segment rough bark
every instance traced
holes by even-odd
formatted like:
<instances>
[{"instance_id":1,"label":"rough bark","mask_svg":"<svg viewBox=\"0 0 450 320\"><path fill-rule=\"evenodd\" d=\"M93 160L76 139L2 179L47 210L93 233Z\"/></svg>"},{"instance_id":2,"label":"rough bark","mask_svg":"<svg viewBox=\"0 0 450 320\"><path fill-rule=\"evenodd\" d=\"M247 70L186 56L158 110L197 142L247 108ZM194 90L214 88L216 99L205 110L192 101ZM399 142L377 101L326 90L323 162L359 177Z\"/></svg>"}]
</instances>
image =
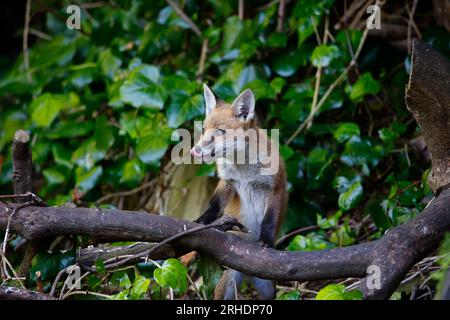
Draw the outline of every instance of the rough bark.
<instances>
[{"instance_id":1,"label":"rough bark","mask_svg":"<svg viewBox=\"0 0 450 320\"><path fill-rule=\"evenodd\" d=\"M30 146L30 137L29 133L23 130L17 130L14 136L12 152L13 164L13 185L15 194L25 194L28 192L32 192L32 156ZM28 279L28 272L31 266L31 261L39 249L39 245L36 241L32 243L27 243L23 249L24 253L19 269L19 275ZM24 203L32 199L29 197L20 197L15 200L19 203Z\"/></svg>"},{"instance_id":2,"label":"rough bark","mask_svg":"<svg viewBox=\"0 0 450 320\"><path fill-rule=\"evenodd\" d=\"M32 158L30 149L29 145L30 137L27 132L22 130L18 130L15 134L13 141L12 157L13 159L13 182L14 190L15 194L25 194L32 191ZM17 198L17 202L22 203L26 202L30 200L26 197Z\"/></svg>"},{"instance_id":3,"label":"rough bark","mask_svg":"<svg viewBox=\"0 0 450 320\"><path fill-rule=\"evenodd\" d=\"M255 243L249 242L233 234L214 230L204 230L173 242L175 247L210 255L220 263L235 269L247 272L254 275L269 278L306 280L312 278L322 279L350 276L363 276L373 243L358 245L353 247L316 252L286 252L262 247ZM195 223L175 219L167 216L162 216L139 212L115 210L80 208L48 207L26 207L17 212L11 224L11 232L17 233L29 240L33 240L60 235L88 235L104 241L130 241L159 242L184 230L199 225ZM0 205L0 230L6 226L8 214L4 205Z\"/></svg>"},{"instance_id":4,"label":"rough bark","mask_svg":"<svg viewBox=\"0 0 450 320\"><path fill-rule=\"evenodd\" d=\"M431 157L432 167L428 182L432 190L436 192L450 185L450 62L445 58L436 52L428 44L416 40L413 45L412 60L412 65L410 77L406 92L406 102L409 110L413 115L419 126L425 139Z\"/></svg>"},{"instance_id":5,"label":"rough bark","mask_svg":"<svg viewBox=\"0 0 450 320\"><path fill-rule=\"evenodd\" d=\"M109 247L103 248L94 247L82 248L80 249L76 258L76 263L85 269L90 269L98 259L103 261L113 259L122 256L134 255L151 249L158 244L152 243L137 243L130 246ZM177 250L172 246L168 245L163 245L148 256L153 260L161 260L182 255L182 252ZM131 262L139 261L137 259Z\"/></svg>"},{"instance_id":6,"label":"rough bark","mask_svg":"<svg viewBox=\"0 0 450 320\"><path fill-rule=\"evenodd\" d=\"M34 291L30 290L23 289L16 287L0 286L0 299L3 300L56 300L56 298L51 297L48 295Z\"/></svg>"},{"instance_id":7,"label":"rough bark","mask_svg":"<svg viewBox=\"0 0 450 320\"><path fill-rule=\"evenodd\" d=\"M387 298L398 285L402 278L413 265L438 245L444 233L450 229L450 190L446 189L421 214L404 225L392 229L380 240L347 247L328 250L308 252L288 252L262 247L255 243L244 240L236 235L215 230L204 230L173 242L173 247L196 251L210 256L223 265L257 277L283 280L297 280L301 281L353 277L365 277L368 266L377 265L381 271L381 288L377 290L367 290L362 288L367 298ZM197 224L143 212L80 208L46 207L26 207L17 212L11 226L11 231L20 234L27 239L33 240L60 235L86 235L105 240L159 242ZM0 230L6 226L8 214L6 206L2 205L0 209Z\"/></svg>"}]
</instances>

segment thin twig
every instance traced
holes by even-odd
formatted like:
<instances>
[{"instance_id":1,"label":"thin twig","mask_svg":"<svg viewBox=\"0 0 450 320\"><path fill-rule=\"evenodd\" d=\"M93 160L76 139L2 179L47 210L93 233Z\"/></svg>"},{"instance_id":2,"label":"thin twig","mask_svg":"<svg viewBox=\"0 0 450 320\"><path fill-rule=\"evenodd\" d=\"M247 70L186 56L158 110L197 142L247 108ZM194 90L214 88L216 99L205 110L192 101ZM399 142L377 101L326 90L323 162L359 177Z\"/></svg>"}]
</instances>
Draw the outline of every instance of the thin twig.
<instances>
[{"instance_id":1,"label":"thin twig","mask_svg":"<svg viewBox=\"0 0 450 320\"><path fill-rule=\"evenodd\" d=\"M319 101L315 109L319 110L326 101L336 87L341 84L352 67L354 67L359 56L361 52L367 37L369 29L366 28L363 34L357 49L353 58L348 65L335 81L331 84L325 93ZM289 138L286 143L288 146L303 130L307 125L311 122L315 115L315 113L310 113L307 118L296 130Z\"/></svg>"},{"instance_id":2,"label":"thin twig","mask_svg":"<svg viewBox=\"0 0 450 320\"><path fill-rule=\"evenodd\" d=\"M82 291L74 291L72 292L67 294L62 298L65 299L70 296L75 295L92 295L100 297L107 299L111 299L112 297L113 296L97 293L98 292Z\"/></svg>"},{"instance_id":3,"label":"thin twig","mask_svg":"<svg viewBox=\"0 0 450 320\"><path fill-rule=\"evenodd\" d=\"M164 245L193 233L201 231L212 228L218 228L226 226L231 227L236 226L243 232L248 232L247 228L239 222L235 218L230 216L225 215L220 218L212 223L207 225L201 225L197 227L191 228L176 234L162 241L153 247L145 251L128 257L118 262L107 265L104 267L108 269L112 268L116 268L123 265L135 260L135 259L149 255L157 249Z\"/></svg>"},{"instance_id":4,"label":"thin twig","mask_svg":"<svg viewBox=\"0 0 450 320\"><path fill-rule=\"evenodd\" d=\"M199 64L199 68L197 74L197 81L201 83L205 69L205 65L208 49L208 39L205 38L203 41L202 46Z\"/></svg>"},{"instance_id":5,"label":"thin twig","mask_svg":"<svg viewBox=\"0 0 450 320\"><path fill-rule=\"evenodd\" d=\"M274 247L277 247L285 241L291 237L304 232L309 231L316 230L320 227L316 225L312 225L314 226L308 226L300 228L286 234L281 237L275 242Z\"/></svg>"},{"instance_id":6,"label":"thin twig","mask_svg":"<svg viewBox=\"0 0 450 320\"><path fill-rule=\"evenodd\" d=\"M59 281L63 274L67 272L68 267L67 267L60 270L55 279L52 285L51 290L49 294L49 295L53 297L56 290L57 285Z\"/></svg>"},{"instance_id":7,"label":"thin twig","mask_svg":"<svg viewBox=\"0 0 450 320\"><path fill-rule=\"evenodd\" d=\"M27 204L30 205L34 203L40 206L46 206L45 202L38 196L35 194L31 192L25 192L27 193L20 194L4 195L0 195L0 199L11 199L24 198L28 198L31 200L31 204ZM22 208L21 206L19 209Z\"/></svg>"},{"instance_id":8,"label":"thin twig","mask_svg":"<svg viewBox=\"0 0 450 320\"><path fill-rule=\"evenodd\" d=\"M93 9L101 7L108 5L108 3L102 1L98 1L98 2L85 3L81 3L80 6L82 8L86 10L91 9Z\"/></svg>"},{"instance_id":9,"label":"thin twig","mask_svg":"<svg viewBox=\"0 0 450 320\"><path fill-rule=\"evenodd\" d=\"M412 48L412 39L411 41L412 26L414 23L414 16L416 9L418 1L417 0L413 0L413 4L411 10L409 7L408 2L406 5L409 15L408 21L407 34L407 44L408 52L410 55Z\"/></svg>"},{"instance_id":10,"label":"thin twig","mask_svg":"<svg viewBox=\"0 0 450 320\"><path fill-rule=\"evenodd\" d=\"M26 5L25 18L23 36L23 47L24 65L27 78L27 81L31 83L32 80L30 70L29 54L28 47L29 26L30 22L31 0L27 0Z\"/></svg>"},{"instance_id":11,"label":"thin twig","mask_svg":"<svg viewBox=\"0 0 450 320\"><path fill-rule=\"evenodd\" d=\"M63 295L64 289L67 285L66 284L68 279L67 278L64 284L63 288L61 291L59 299L62 300L63 300L72 292L73 292L77 285L80 284L81 287L81 280L83 279L90 274L89 270L88 272L84 273L80 278L76 279L75 283L73 285L69 290L68 292Z\"/></svg>"},{"instance_id":12,"label":"thin twig","mask_svg":"<svg viewBox=\"0 0 450 320\"><path fill-rule=\"evenodd\" d=\"M315 22L314 17L310 17L311 22L313 26L314 31L318 45L322 45L322 43L318 30L317 26Z\"/></svg>"},{"instance_id":13,"label":"thin twig","mask_svg":"<svg viewBox=\"0 0 450 320\"><path fill-rule=\"evenodd\" d=\"M192 279L189 275L188 273L187 275L188 281L190 282L194 289L194 290L201 301L202 299L203 301L203 297L201 295L199 290Z\"/></svg>"},{"instance_id":14,"label":"thin twig","mask_svg":"<svg viewBox=\"0 0 450 320\"><path fill-rule=\"evenodd\" d=\"M320 89L321 78L322 70L322 65L319 65L316 72L316 79L315 88L313 96L313 99L310 112L311 117L308 117L309 120L306 125L308 129L312 126L312 122L313 116L317 111L318 110L317 105L318 97ZM329 24L329 18L328 15L325 21L325 27L324 36L322 41L323 45L327 45L328 36L327 32Z\"/></svg>"},{"instance_id":15,"label":"thin twig","mask_svg":"<svg viewBox=\"0 0 450 320\"><path fill-rule=\"evenodd\" d=\"M53 37L52 36L45 33L36 29L32 28L30 28L29 31L29 33L38 37L45 40L49 41L53 39Z\"/></svg>"},{"instance_id":16,"label":"thin twig","mask_svg":"<svg viewBox=\"0 0 450 320\"><path fill-rule=\"evenodd\" d=\"M117 197L124 197L133 195L137 193L154 185L156 183L155 179L141 185L140 186L130 190L113 193L106 195L100 198L94 203L97 204L97 205L106 201L107 200Z\"/></svg>"},{"instance_id":17,"label":"thin twig","mask_svg":"<svg viewBox=\"0 0 450 320\"><path fill-rule=\"evenodd\" d=\"M171 0L166 0L166 1L174 10L180 17L182 19L186 22L197 36L202 37L202 34L200 30L196 24L188 17L178 5L178 4Z\"/></svg>"},{"instance_id":18,"label":"thin twig","mask_svg":"<svg viewBox=\"0 0 450 320\"><path fill-rule=\"evenodd\" d=\"M4 239L2 247L3 254L6 255L6 246L9 234L11 224L13 216L22 208L29 206L34 203L33 201L29 201L24 203L23 203L13 208L11 215L8 218Z\"/></svg>"},{"instance_id":19,"label":"thin twig","mask_svg":"<svg viewBox=\"0 0 450 320\"><path fill-rule=\"evenodd\" d=\"M244 0L238 0L238 15L240 20L243 20L244 18Z\"/></svg>"},{"instance_id":20,"label":"thin twig","mask_svg":"<svg viewBox=\"0 0 450 320\"><path fill-rule=\"evenodd\" d=\"M4 254L2 249L0 247L0 255L2 262L2 269L5 274L6 278L3 283L5 283L9 281L10 280L15 280L19 282L20 286L24 289L26 289L26 288L22 281L24 279L23 277L19 277L14 268L8 260ZM13 276L11 276L8 272L8 268L10 269L13 274Z\"/></svg>"},{"instance_id":21,"label":"thin twig","mask_svg":"<svg viewBox=\"0 0 450 320\"><path fill-rule=\"evenodd\" d=\"M282 32L283 30L284 21L285 17L285 0L280 0L279 2L278 13L277 28L277 32Z\"/></svg>"}]
</instances>

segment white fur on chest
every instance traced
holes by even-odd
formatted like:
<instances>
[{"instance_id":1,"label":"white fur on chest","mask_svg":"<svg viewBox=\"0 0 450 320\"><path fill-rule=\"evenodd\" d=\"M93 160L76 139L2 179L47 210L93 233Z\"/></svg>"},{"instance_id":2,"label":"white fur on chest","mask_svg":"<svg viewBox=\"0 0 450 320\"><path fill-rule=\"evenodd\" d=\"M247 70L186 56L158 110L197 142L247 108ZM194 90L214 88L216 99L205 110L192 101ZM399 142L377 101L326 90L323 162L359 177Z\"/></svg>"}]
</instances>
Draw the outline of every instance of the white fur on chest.
<instances>
[{"instance_id":1,"label":"white fur on chest","mask_svg":"<svg viewBox=\"0 0 450 320\"><path fill-rule=\"evenodd\" d=\"M250 239L255 241L259 239L261 224L263 220L265 212L267 197L272 188L273 182L273 177L260 174L260 169L255 165L230 165L218 165L218 173L220 178L231 182L240 198L240 213L239 220L249 229L250 233L248 236Z\"/></svg>"}]
</instances>

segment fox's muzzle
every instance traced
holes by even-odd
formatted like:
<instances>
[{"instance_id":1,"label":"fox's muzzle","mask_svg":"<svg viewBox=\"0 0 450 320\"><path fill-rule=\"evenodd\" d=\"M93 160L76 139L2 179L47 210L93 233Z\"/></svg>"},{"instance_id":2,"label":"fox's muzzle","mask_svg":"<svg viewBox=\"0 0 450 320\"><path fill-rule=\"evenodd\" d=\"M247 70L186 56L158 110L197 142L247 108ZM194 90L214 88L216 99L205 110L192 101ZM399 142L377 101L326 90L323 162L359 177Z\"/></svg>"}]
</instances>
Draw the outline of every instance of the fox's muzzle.
<instances>
[{"instance_id":1,"label":"fox's muzzle","mask_svg":"<svg viewBox=\"0 0 450 320\"><path fill-rule=\"evenodd\" d=\"M202 156L202 154L199 146L194 146L190 151L191 155L196 158L201 158Z\"/></svg>"}]
</instances>

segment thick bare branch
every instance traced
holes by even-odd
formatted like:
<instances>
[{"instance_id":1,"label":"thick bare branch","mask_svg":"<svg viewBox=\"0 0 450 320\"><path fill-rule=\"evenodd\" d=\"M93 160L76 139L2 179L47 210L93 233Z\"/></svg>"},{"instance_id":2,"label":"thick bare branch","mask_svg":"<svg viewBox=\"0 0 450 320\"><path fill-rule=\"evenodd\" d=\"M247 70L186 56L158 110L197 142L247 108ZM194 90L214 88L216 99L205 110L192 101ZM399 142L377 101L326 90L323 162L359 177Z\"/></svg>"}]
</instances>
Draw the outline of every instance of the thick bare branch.
<instances>
[{"instance_id":1,"label":"thick bare branch","mask_svg":"<svg viewBox=\"0 0 450 320\"><path fill-rule=\"evenodd\" d=\"M22 130L18 130L15 134L13 141L12 158L13 156L13 178L14 190L15 194L25 194L32 191L32 159L31 152L29 146L30 137L28 133ZM31 197L18 197L16 202L23 203L29 201Z\"/></svg>"},{"instance_id":2,"label":"thick bare branch","mask_svg":"<svg viewBox=\"0 0 450 320\"><path fill-rule=\"evenodd\" d=\"M380 240L348 247L312 252L288 252L262 247L255 243L247 241L233 234L211 229L188 235L174 242L173 247L189 251L194 250L212 257L221 264L248 274L264 278L301 281L350 277L364 277L368 266L376 265L382 270L381 290L364 290L367 297L387 298L407 271L418 261L437 246L443 235L450 227L450 190L444 190L419 216L402 226L392 229ZM59 235L69 235L74 234L87 235L106 241L133 241L160 242L185 230L197 226L195 223L182 221L166 216L155 215L141 212L80 208L44 207L26 207L17 212L11 224L11 231L22 235L28 239L37 239ZM3 205L0 209L0 230L5 228L7 221L7 207Z\"/></svg>"},{"instance_id":3,"label":"thick bare branch","mask_svg":"<svg viewBox=\"0 0 450 320\"><path fill-rule=\"evenodd\" d=\"M226 266L254 275L267 278L284 279L295 279L299 280L333 278L351 276L364 276L370 252L373 244L361 244L353 247L316 252L286 252L262 247L257 244L245 240L233 234L211 229L192 234L174 242L174 247L207 254ZM52 207L26 207L17 212L11 224L11 231L20 234L27 239L31 240L60 235L88 235L104 241L131 241L160 242L198 224L179 220L166 216L162 216L139 212L99 209ZM0 205L0 230L5 228L7 221L8 214L6 205Z\"/></svg>"},{"instance_id":4,"label":"thick bare branch","mask_svg":"<svg viewBox=\"0 0 450 320\"><path fill-rule=\"evenodd\" d=\"M23 130L16 131L14 136L12 153L14 173L13 177L14 192L17 196L21 194L25 195L30 194L29 196L19 197L16 198L18 203L25 203L28 201L33 200L32 189L32 156L30 146L30 137L29 133ZM31 262L39 248L39 243L35 242L28 242L24 248L24 254L19 269L19 275L28 278L28 272L31 266Z\"/></svg>"},{"instance_id":5,"label":"thick bare branch","mask_svg":"<svg viewBox=\"0 0 450 320\"><path fill-rule=\"evenodd\" d=\"M432 169L428 181L431 189L435 192L445 187L450 185L450 75L450 62L432 49L430 46L423 42L415 40L413 45L412 66L409 83L406 92L406 100L408 108L413 115L420 127L430 153L432 164Z\"/></svg>"},{"instance_id":6,"label":"thick bare branch","mask_svg":"<svg viewBox=\"0 0 450 320\"><path fill-rule=\"evenodd\" d=\"M0 300L56 300L56 299L45 294L29 290L23 289L16 287L0 286Z\"/></svg>"}]
</instances>

